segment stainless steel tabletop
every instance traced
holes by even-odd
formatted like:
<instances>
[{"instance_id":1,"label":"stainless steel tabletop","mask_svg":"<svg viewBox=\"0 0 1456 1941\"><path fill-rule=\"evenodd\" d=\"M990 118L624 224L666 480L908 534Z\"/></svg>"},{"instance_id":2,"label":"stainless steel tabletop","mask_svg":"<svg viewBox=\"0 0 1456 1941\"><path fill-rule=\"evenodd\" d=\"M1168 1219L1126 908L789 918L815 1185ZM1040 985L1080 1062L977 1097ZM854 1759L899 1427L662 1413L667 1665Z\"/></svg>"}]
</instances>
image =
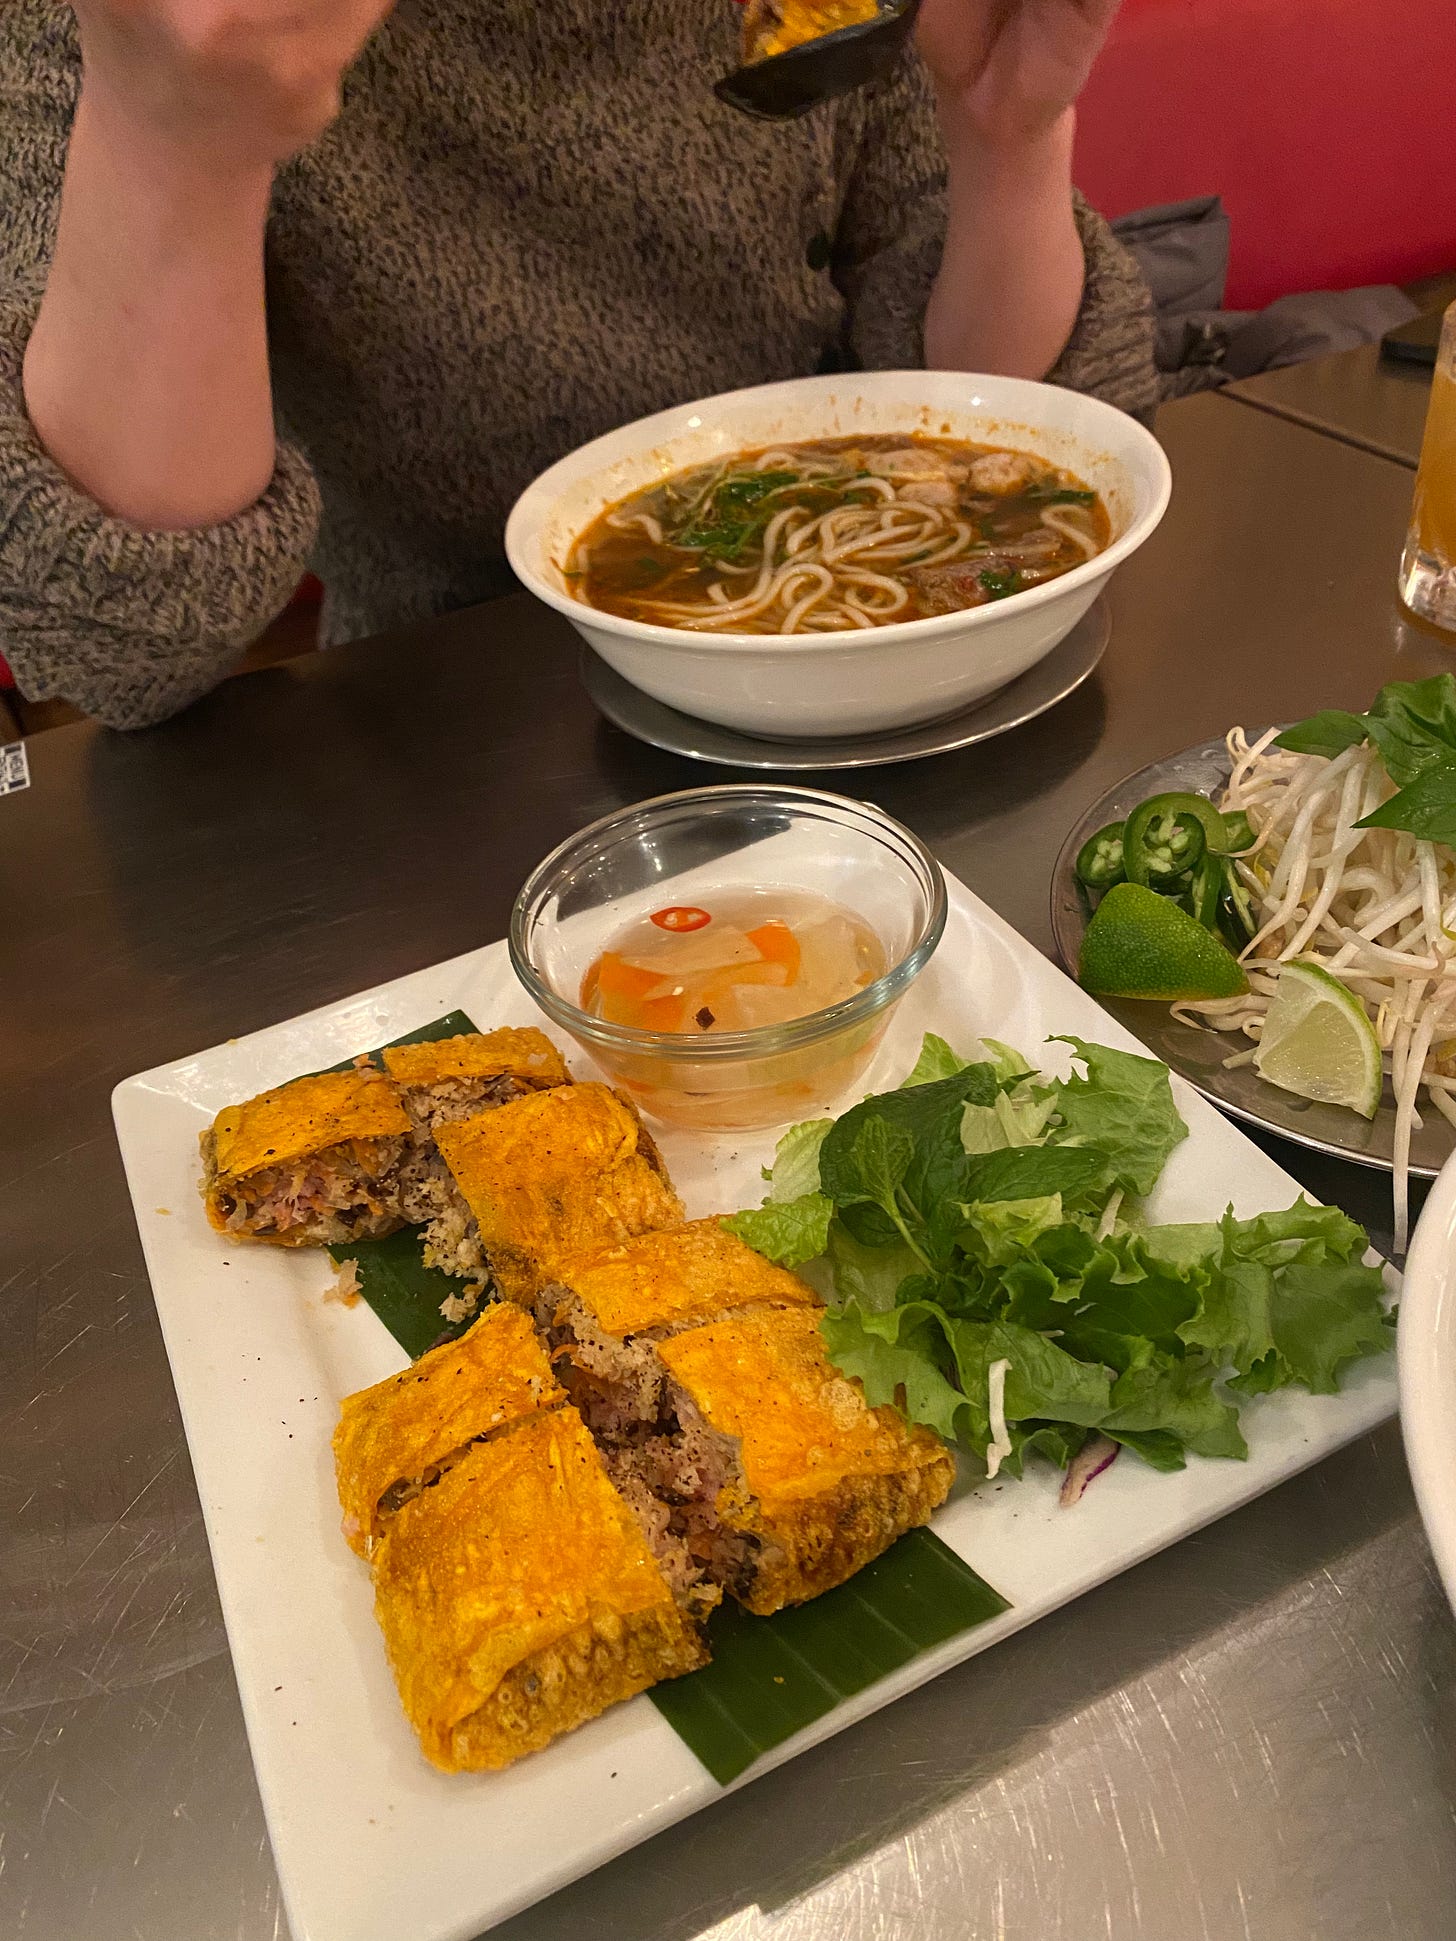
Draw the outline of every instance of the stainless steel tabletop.
<instances>
[{"instance_id":1,"label":"stainless steel tabletop","mask_svg":"<svg viewBox=\"0 0 1456 1941\"><path fill-rule=\"evenodd\" d=\"M576 684L574 637L551 615L519 600L235 682L168 727L127 738L75 727L34 740L32 789L0 801L0 1930L3 1941L276 1941L287 1933L248 1757L194 1487L110 1125L107 1094L117 1078L499 937L517 884L546 847L615 804L701 779L704 770L638 746L594 719ZM966 1941L1374 1941L1446 1941L1456 1927L1455 1631L1417 1523L1395 1429L1390 1427L499 1929L503 1941ZM1365 701L1380 680L1440 666L1440 648L1399 622L1392 583L1411 490L1408 470L1270 415L1199 397L1163 415L1177 486L1164 529L1115 579L1113 645L1093 681L1049 715L990 745L862 778L859 786L920 830L952 868L1046 948L1048 874L1062 834L1081 808L1126 770L1228 726ZM1380 1179L1284 1149L1290 1170L1377 1227L1386 1219Z\"/></svg>"},{"instance_id":2,"label":"stainless steel tabletop","mask_svg":"<svg viewBox=\"0 0 1456 1941\"><path fill-rule=\"evenodd\" d=\"M1260 408L1413 468L1417 466L1430 392L1430 370L1382 358L1377 344L1365 346L1233 381L1219 395Z\"/></svg>"}]
</instances>

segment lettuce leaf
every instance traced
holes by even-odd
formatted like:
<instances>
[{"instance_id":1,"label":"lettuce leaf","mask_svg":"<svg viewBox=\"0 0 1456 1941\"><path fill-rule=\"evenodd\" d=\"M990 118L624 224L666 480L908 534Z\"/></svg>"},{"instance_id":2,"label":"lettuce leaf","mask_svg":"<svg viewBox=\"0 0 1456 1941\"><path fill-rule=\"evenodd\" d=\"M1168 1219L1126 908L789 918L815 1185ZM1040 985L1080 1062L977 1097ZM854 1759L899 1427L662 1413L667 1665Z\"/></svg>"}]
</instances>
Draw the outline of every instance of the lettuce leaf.
<instances>
[{"instance_id":1,"label":"lettuce leaf","mask_svg":"<svg viewBox=\"0 0 1456 1941\"><path fill-rule=\"evenodd\" d=\"M777 1143L773 1164L767 1175L770 1186L769 1200L789 1202L820 1191L819 1153L825 1138L833 1124L832 1120L822 1119L798 1124L789 1129Z\"/></svg>"},{"instance_id":2,"label":"lettuce leaf","mask_svg":"<svg viewBox=\"0 0 1456 1941\"><path fill-rule=\"evenodd\" d=\"M1010 1146L1041 1144L1055 1108L1055 1099L1049 1088L1036 1088L1017 1083L1011 1090L1001 1090L990 1106L967 1104L963 1110L961 1128L962 1145L971 1154L995 1151Z\"/></svg>"},{"instance_id":3,"label":"lettuce leaf","mask_svg":"<svg viewBox=\"0 0 1456 1941\"><path fill-rule=\"evenodd\" d=\"M1116 1184L1125 1191L1144 1198L1155 1185L1171 1152L1189 1135L1173 1101L1168 1068L1159 1062L1089 1043L1070 1035L1056 1040L1072 1045L1075 1057L1086 1067L1085 1075L1076 1075L1053 1086L1058 1125L1051 1135L1054 1141L1096 1147L1112 1164Z\"/></svg>"},{"instance_id":4,"label":"lettuce leaf","mask_svg":"<svg viewBox=\"0 0 1456 1941\"><path fill-rule=\"evenodd\" d=\"M834 1204L824 1195L813 1191L788 1202L771 1200L763 1206L725 1217L721 1223L746 1244L770 1260L791 1270L801 1267L825 1254Z\"/></svg>"},{"instance_id":5,"label":"lettuce leaf","mask_svg":"<svg viewBox=\"0 0 1456 1941\"><path fill-rule=\"evenodd\" d=\"M952 1364L944 1333L944 1317L937 1308L915 1303L872 1314L852 1304L825 1313L819 1326L830 1358L843 1373L859 1380L871 1406L898 1405L913 1422L927 1426L952 1443L970 1438L978 1426L969 1402L946 1371Z\"/></svg>"},{"instance_id":6,"label":"lettuce leaf","mask_svg":"<svg viewBox=\"0 0 1456 1941\"><path fill-rule=\"evenodd\" d=\"M926 1033L915 1064L903 1082L901 1089L908 1089L958 1075L971 1061L961 1058L944 1039L933 1033Z\"/></svg>"},{"instance_id":7,"label":"lettuce leaf","mask_svg":"<svg viewBox=\"0 0 1456 1941\"><path fill-rule=\"evenodd\" d=\"M1176 1110L1166 1068L1155 1061L1069 1038L1079 1069L1067 1081L1042 1083L1012 1049L985 1040L980 1061L964 1061L944 1040L928 1037L905 1087L866 1099L838 1118L795 1126L778 1142L766 1205L724 1223L766 1256L803 1272L831 1301L820 1325L831 1358L878 1406L890 1404L984 1460L990 1437L990 1367L1003 1360L1010 1475L1038 1455L1065 1467L1091 1432L1103 1433L1158 1470L1180 1469L1191 1455L1238 1459L1247 1454L1238 1411L1246 1398L1295 1383L1330 1393L1350 1361L1391 1345L1381 1272L1366 1262L1367 1235L1341 1212L1306 1201L1252 1218L1152 1227L1118 1225L1119 1195L1146 1196L1187 1130Z\"/></svg>"}]
</instances>

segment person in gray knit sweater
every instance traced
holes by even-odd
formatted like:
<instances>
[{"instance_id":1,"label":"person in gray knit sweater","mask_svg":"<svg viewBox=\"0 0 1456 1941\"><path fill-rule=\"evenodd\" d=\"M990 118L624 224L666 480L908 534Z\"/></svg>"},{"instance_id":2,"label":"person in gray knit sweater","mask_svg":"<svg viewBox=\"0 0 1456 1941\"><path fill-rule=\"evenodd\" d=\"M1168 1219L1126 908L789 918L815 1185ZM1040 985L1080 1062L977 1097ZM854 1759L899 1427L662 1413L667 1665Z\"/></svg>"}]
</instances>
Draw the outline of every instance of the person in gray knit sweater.
<instances>
[{"instance_id":1,"label":"person in gray knit sweater","mask_svg":"<svg viewBox=\"0 0 1456 1941\"><path fill-rule=\"evenodd\" d=\"M30 697L63 697L119 728L160 721L216 684L283 606L309 564L326 584L325 637L336 642L492 597L510 585L500 543L506 511L532 475L585 439L677 401L826 368L914 366L1045 376L1137 411L1156 400L1150 299L1130 258L1070 186L1073 108L1117 0L923 0L917 50L890 82L785 124L758 123L716 100L711 82L736 63L741 14L725 0L339 0L4 0L0 28L0 648Z\"/></svg>"}]
</instances>

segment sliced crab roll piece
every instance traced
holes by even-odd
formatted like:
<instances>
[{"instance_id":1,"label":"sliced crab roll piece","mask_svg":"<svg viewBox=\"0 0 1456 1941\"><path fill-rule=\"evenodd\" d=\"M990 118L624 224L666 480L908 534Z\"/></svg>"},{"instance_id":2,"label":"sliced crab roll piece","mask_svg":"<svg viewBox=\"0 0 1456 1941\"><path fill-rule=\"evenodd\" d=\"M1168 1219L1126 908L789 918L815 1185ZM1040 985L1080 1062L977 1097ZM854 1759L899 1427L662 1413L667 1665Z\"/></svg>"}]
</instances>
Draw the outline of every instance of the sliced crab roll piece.
<instances>
[{"instance_id":1,"label":"sliced crab roll piece","mask_svg":"<svg viewBox=\"0 0 1456 1941\"><path fill-rule=\"evenodd\" d=\"M286 1246L323 1245L386 1235L404 1222L399 1205L399 1170L411 1151L411 1121L390 1078L365 1064L350 1070L301 1078L220 1112L201 1140L204 1174L202 1189L209 1222L220 1232Z\"/></svg>"},{"instance_id":2,"label":"sliced crab roll piece","mask_svg":"<svg viewBox=\"0 0 1456 1941\"><path fill-rule=\"evenodd\" d=\"M605 1085L586 1083L554 1087L436 1130L435 1139L446 1170L437 1185L438 1203L426 1231L426 1262L479 1283L492 1279L501 1294L528 1305L553 1274L554 1263L682 1220L682 1207L652 1140L631 1106Z\"/></svg>"}]
</instances>

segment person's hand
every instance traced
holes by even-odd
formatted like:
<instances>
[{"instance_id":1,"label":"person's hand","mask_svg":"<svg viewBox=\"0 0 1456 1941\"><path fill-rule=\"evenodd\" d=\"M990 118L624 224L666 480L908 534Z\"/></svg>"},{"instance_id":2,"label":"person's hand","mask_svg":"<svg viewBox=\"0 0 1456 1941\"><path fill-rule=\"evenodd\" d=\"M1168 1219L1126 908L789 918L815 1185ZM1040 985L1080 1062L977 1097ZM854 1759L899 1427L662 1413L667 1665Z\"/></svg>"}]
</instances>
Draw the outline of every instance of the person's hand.
<instances>
[{"instance_id":1,"label":"person's hand","mask_svg":"<svg viewBox=\"0 0 1456 1941\"><path fill-rule=\"evenodd\" d=\"M318 136L338 112L342 76L394 0L73 0L83 50L85 97L113 123L119 121L143 140L181 154L209 173L252 172L277 167Z\"/></svg>"},{"instance_id":2,"label":"person's hand","mask_svg":"<svg viewBox=\"0 0 1456 1941\"><path fill-rule=\"evenodd\" d=\"M1051 131L1073 105L1087 79L1117 11L1119 0L923 0L917 28L918 47L937 89L942 108L989 146L1003 148L1033 142Z\"/></svg>"}]
</instances>

